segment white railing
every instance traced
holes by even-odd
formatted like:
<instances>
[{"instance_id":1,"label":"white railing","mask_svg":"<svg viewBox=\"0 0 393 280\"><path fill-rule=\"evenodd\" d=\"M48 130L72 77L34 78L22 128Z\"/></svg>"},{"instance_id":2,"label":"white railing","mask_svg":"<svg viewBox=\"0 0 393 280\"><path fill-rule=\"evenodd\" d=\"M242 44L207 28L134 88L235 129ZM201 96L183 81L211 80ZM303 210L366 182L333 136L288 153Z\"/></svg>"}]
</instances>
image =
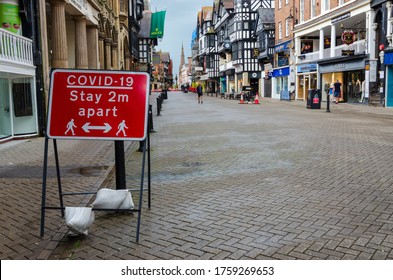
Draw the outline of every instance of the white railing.
<instances>
[{"instance_id":1,"label":"white railing","mask_svg":"<svg viewBox=\"0 0 393 280\"><path fill-rule=\"evenodd\" d=\"M354 50L355 54L360 53L364 53L366 50L366 41L364 40L360 40L355 42L349 46L345 45L342 45L335 47L334 52L334 57L341 57L342 55L342 50ZM297 63L315 62L317 60L321 58L319 56L320 52L318 51L314 52L313 52L301 55L297 57ZM324 59L328 58L332 58L331 53L331 49L329 48L323 50L323 57Z\"/></svg>"},{"instance_id":2,"label":"white railing","mask_svg":"<svg viewBox=\"0 0 393 280\"><path fill-rule=\"evenodd\" d=\"M25 64L33 65L33 45L32 40L15 34L0 28L0 60L5 60L11 62Z\"/></svg>"}]
</instances>

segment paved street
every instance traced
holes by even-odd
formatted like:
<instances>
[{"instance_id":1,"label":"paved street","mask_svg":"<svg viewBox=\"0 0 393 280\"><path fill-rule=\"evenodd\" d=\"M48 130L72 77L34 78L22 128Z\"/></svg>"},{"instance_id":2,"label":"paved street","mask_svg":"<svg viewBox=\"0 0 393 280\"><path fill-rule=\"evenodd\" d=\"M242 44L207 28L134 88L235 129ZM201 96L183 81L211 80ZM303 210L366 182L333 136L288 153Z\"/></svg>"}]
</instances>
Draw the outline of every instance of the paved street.
<instances>
[{"instance_id":1,"label":"paved street","mask_svg":"<svg viewBox=\"0 0 393 280\"><path fill-rule=\"evenodd\" d=\"M393 259L393 148L393 110L346 104L332 104L331 113L325 113L325 103L322 110L306 110L305 103L260 99L262 105L240 105L237 101L204 96L204 104L198 104L196 94L170 92L160 116L154 117L154 131L151 135L152 208L148 210L145 191L139 244L135 242L136 214L96 212L96 219L86 238L67 237L59 211L47 210L45 237L39 238L43 149L43 139L39 138L0 144L0 221L0 259L267 259ZM58 141L63 188L67 191L95 190L100 186L114 187L113 171L113 143L105 141L68 141ZM142 154L136 151L137 143L127 141L127 183L130 188L139 188ZM50 153L48 202L57 205L57 197L53 153ZM90 196L67 199L66 206L89 205L94 197ZM138 203L138 192L133 192L134 202Z\"/></svg>"},{"instance_id":2,"label":"paved street","mask_svg":"<svg viewBox=\"0 0 393 280\"><path fill-rule=\"evenodd\" d=\"M99 212L88 236L80 239L64 237L49 259L393 259L393 180L392 176L393 156L392 142L393 130L393 112L387 109L347 104L332 105L332 113L325 113L325 103L322 110L307 110L304 102L291 102L263 99L260 105L239 105L237 101L204 96L204 104L198 104L196 95L170 92L160 116L154 118L154 128L157 132L152 134L152 208L147 208L145 192L139 244L135 243L136 214L107 213ZM133 153L127 168L127 181L130 187L138 187L142 153ZM137 191L133 201L138 202ZM114 185L113 178L108 185Z\"/></svg>"}]
</instances>

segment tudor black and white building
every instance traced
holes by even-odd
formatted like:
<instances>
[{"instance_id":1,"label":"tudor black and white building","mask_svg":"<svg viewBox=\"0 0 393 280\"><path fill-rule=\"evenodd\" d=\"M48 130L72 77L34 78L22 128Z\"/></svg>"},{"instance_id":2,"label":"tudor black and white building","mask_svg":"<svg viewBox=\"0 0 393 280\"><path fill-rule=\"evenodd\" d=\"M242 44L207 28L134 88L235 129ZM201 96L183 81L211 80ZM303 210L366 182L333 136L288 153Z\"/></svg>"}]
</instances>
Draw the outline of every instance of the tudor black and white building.
<instances>
[{"instance_id":1,"label":"tudor black and white building","mask_svg":"<svg viewBox=\"0 0 393 280\"><path fill-rule=\"evenodd\" d=\"M217 0L213 2L212 18L205 17L198 21L199 33L199 48L196 64L198 70L203 69L202 80L207 80L206 87L209 89L213 87L221 92L241 92L244 86L251 86L253 93L261 92L261 74L262 68L259 62L259 46L256 34L256 28L258 17L258 10L261 8L271 8L271 0Z\"/></svg>"}]
</instances>

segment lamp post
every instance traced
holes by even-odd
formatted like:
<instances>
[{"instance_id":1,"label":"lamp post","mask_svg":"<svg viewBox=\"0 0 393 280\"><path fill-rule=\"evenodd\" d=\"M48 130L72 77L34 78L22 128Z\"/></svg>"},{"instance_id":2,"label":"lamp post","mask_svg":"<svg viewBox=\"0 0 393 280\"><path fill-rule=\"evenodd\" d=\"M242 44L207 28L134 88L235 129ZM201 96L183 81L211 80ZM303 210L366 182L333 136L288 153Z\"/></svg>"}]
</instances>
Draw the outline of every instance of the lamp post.
<instances>
[{"instance_id":1,"label":"lamp post","mask_svg":"<svg viewBox=\"0 0 393 280\"><path fill-rule=\"evenodd\" d=\"M383 108L384 104L384 78L385 74L384 69L384 46L382 43L379 47L380 53L379 52L380 66L380 73L379 71L380 85L379 89L380 95L380 104Z\"/></svg>"}]
</instances>

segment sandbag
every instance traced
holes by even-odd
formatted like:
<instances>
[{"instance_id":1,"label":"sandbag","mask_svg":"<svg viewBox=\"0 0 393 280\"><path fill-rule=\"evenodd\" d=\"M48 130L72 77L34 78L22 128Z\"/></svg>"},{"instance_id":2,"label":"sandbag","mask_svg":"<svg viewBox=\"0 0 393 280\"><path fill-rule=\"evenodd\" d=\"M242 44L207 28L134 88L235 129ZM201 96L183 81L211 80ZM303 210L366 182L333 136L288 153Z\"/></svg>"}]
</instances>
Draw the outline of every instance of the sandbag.
<instances>
[{"instance_id":1,"label":"sandbag","mask_svg":"<svg viewBox=\"0 0 393 280\"><path fill-rule=\"evenodd\" d=\"M98 191L96 198L92 205L93 208L100 209L111 209L116 210L114 209L129 210L134 209L134 205L131 193L127 190L116 190L103 188Z\"/></svg>"},{"instance_id":2,"label":"sandbag","mask_svg":"<svg viewBox=\"0 0 393 280\"><path fill-rule=\"evenodd\" d=\"M88 234L88 230L94 221L95 217L94 218L94 213L90 207L66 207L65 210L65 216L66 224L70 230L74 233L86 235Z\"/></svg>"}]
</instances>

